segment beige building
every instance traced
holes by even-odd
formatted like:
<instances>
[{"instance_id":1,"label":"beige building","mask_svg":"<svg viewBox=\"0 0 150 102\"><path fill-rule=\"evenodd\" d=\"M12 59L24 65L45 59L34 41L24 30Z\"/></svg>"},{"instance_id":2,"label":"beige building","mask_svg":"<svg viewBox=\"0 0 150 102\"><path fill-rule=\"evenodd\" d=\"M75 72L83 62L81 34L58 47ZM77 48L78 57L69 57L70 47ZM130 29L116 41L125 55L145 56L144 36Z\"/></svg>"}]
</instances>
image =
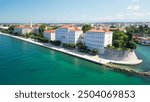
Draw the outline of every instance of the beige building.
<instances>
[{"instance_id":1,"label":"beige building","mask_svg":"<svg viewBox=\"0 0 150 102\"><path fill-rule=\"evenodd\" d=\"M21 35L26 35L27 33L31 33L32 32L32 28L27 26L18 26L14 28L14 33Z\"/></svg>"},{"instance_id":2,"label":"beige building","mask_svg":"<svg viewBox=\"0 0 150 102\"><path fill-rule=\"evenodd\" d=\"M55 30L48 30L44 31L44 32L43 36L48 39L54 41L55 39Z\"/></svg>"}]
</instances>

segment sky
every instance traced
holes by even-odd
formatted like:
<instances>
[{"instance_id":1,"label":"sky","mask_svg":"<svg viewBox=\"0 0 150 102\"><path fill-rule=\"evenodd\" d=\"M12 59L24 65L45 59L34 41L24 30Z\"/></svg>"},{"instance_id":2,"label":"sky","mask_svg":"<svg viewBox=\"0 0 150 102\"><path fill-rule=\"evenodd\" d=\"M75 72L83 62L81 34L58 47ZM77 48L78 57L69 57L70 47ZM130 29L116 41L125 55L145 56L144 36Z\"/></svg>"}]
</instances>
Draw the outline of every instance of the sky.
<instances>
[{"instance_id":1,"label":"sky","mask_svg":"<svg viewBox=\"0 0 150 102\"><path fill-rule=\"evenodd\" d=\"M34 23L42 22L45 23L59 23L80 22L117 22L140 21L150 21L150 0L0 0L0 23L27 23L32 21Z\"/></svg>"}]
</instances>

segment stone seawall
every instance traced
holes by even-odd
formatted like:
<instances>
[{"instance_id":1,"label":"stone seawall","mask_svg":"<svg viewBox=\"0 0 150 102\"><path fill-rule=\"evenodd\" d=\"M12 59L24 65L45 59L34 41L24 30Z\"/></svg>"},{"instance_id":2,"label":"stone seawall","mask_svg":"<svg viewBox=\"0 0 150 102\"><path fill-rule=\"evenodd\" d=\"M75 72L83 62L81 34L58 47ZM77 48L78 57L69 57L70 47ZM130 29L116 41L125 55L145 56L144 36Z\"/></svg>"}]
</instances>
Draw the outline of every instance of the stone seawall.
<instances>
[{"instance_id":1,"label":"stone seawall","mask_svg":"<svg viewBox=\"0 0 150 102\"><path fill-rule=\"evenodd\" d=\"M107 64L105 65L107 69L108 68L121 72L127 73L133 75L138 75L136 76L144 77L150 79L150 72L142 72L136 71L131 69L125 68L120 67L113 64Z\"/></svg>"},{"instance_id":2,"label":"stone seawall","mask_svg":"<svg viewBox=\"0 0 150 102\"><path fill-rule=\"evenodd\" d=\"M101 57L110 61L110 63L118 64L129 65L136 65L142 63L143 60L139 60L136 55L134 50L130 51L122 50L116 50L107 48L106 47L103 55L101 55Z\"/></svg>"},{"instance_id":3,"label":"stone seawall","mask_svg":"<svg viewBox=\"0 0 150 102\"><path fill-rule=\"evenodd\" d=\"M131 51L127 51L123 50L124 51L110 49L106 48L105 47L104 57L107 59L118 61L128 59L130 59L128 58L132 56L129 56L133 53Z\"/></svg>"}]
</instances>

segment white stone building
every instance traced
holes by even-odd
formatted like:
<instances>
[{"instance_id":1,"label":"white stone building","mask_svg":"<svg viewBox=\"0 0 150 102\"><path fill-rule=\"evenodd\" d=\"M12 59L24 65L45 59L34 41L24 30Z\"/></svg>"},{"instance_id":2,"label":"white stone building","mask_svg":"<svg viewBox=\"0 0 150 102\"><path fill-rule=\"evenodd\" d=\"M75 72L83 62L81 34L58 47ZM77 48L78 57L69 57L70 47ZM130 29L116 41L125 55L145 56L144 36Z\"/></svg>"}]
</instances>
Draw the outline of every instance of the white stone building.
<instances>
[{"instance_id":1,"label":"white stone building","mask_svg":"<svg viewBox=\"0 0 150 102\"><path fill-rule=\"evenodd\" d=\"M38 35L39 31L38 28L39 30L39 26L34 25L30 24L32 25L21 25L14 28L14 33L21 35L26 35L28 33L32 33L30 32L37 33Z\"/></svg>"},{"instance_id":2,"label":"white stone building","mask_svg":"<svg viewBox=\"0 0 150 102\"><path fill-rule=\"evenodd\" d=\"M56 40L58 40L62 42L63 43L69 43L76 44L78 41L80 37L80 36L83 32L80 28L72 26L73 25L65 25L60 28L56 30Z\"/></svg>"},{"instance_id":3,"label":"white stone building","mask_svg":"<svg viewBox=\"0 0 150 102\"><path fill-rule=\"evenodd\" d=\"M0 25L0 29L8 29L10 27L6 26Z\"/></svg>"},{"instance_id":4,"label":"white stone building","mask_svg":"<svg viewBox=\"0 0 150 102\"><path fill-rule=\"evenodd\" d=\"M20 35L24 35L28 33L31 33L32 32L32 28L31 27L23 26L19 26L14 28L14 33L16 33Z\"/></svg>"},{"instance_id":5,"label":"white stone building","mask_svg":"<svg viewBox=\"0 0 150 102\"><path fill-rule=\"evenodd\" d=\"M33 25L32 28L32 32L36 34L39 34L39 27L41 26L37 25Z\"/></svg>"},{"instance_id":6,"label":"white stone building","mask_svg":"<svg viewBox=\"0 0 150 102\"><path fill-rule=\"evenodd\" d=\"M101 29L97 30L98 29L93 29L89 31L88 31L85 36L85 45L90 49L98 49L100 54L103 54L104 52L104 48L108 46L106 45L112 45L112 42L113 32L106 30Z\"/></svg>"},{"instance_id":7,"label":"white stone building","mask_svg":"<svg viewBox=\"0 0 150 102\"><path fill-rule=\"evenodd\" d=\"M55 39L55 30L48 30L44 31L44 32L43 36L48 39L54 41Z\"/></svg>"}]
</instances>

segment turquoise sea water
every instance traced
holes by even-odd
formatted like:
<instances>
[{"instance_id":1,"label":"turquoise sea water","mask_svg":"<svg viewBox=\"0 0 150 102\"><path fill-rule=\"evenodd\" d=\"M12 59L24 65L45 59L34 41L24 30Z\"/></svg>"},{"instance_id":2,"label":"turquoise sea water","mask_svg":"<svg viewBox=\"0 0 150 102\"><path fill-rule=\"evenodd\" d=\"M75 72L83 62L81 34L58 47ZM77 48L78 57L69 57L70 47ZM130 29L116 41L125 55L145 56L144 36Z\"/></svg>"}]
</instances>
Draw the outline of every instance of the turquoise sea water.
<instances>
[{"instance_id":1,"label":"turquoise sea water","mask_svg":"<svg viewBox=\"0 0 150 102\"><path fill-rule=\"evenodd\" d=\"M139 85L139 84L143 85L148 84L150 85L150 80L127 74L114 71L110 69L105 68L104 66L95 64L78 58L74 57L55 51L45 48L19 40L1 35L0 36L0 84L2 85L6 84L7 85L24 85L22 84L29 85L82 85L125 85ZM140 69L140 68L145 71L150 71L150 56L149 51L150 53L150 48L147 46L139 46L138 50L137 52L140 57L145 59L143 64L136 66L135 67L135 68Z\"/></svg>"},{"instance_id":2,"label":"turquoise sea water","mask_svg":"<svg viewBox=\"0 0 150 102\"><path fill-rule=\"evenodd\" d=\"M142 71L150 71L150 46L147 46L139 45L136 51L136 53L139 59L143 59L143 63L139 65L135 66L135 68L140 69Z\"/></svg>"}]
</instances>

